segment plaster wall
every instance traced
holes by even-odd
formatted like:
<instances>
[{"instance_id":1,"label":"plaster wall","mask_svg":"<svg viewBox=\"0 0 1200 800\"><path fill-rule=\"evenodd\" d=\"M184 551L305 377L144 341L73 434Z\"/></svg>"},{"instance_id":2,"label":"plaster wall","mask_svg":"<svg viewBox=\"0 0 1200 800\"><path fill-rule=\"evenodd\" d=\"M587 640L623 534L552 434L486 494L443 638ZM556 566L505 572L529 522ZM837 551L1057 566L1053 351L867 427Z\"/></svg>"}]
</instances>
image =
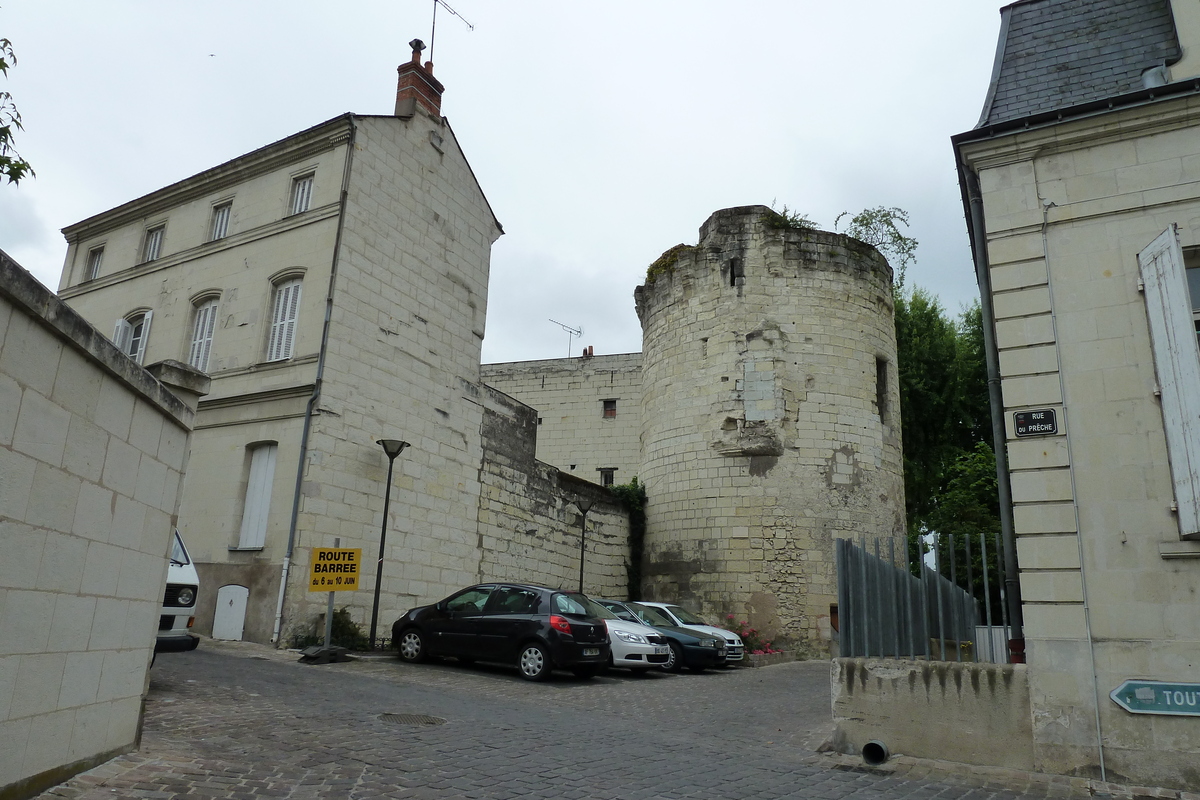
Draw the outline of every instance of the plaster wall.
<instances>
[{"instance_id":1,"label":"plaster wall","mask_svg":"<svg viewBox=\"0 0 1200 800\"><path fill-rule=\"evenodd\" d=\"M527 362L486 364L481 367L481 378L484 382L538 409L537 458L588 481L601 483L600 469L614 469L614 483L626 484L639 474L641 454L641 353L633 353ZM607 417L603 414L604 400L615 401L615 416Z\"/></svg>"},{"instance_id":2,"label":"plaster wall","mask_svg":"<svg viewBox=\"0 0 1200 800\"><path fill-rule=\"evenodd\" d=\"M898 392L890 268L876 250L846 237L819 231L772 229L763 222L767 207L754 206L717 211L702 227L698 246L672 248L651 270L652 281L637 290L638 311L643 327L643 478L648 494L644 592L647 598L677 600L713 617L733 613L769 635L825 651L830 637L829 605L837 599L833 538L901 536L905 528Z\"/></svg>"},{"instance_id":3,"label":"plaster wall","mask_svg":"<svg viewBox=\"0 0 1200 800\"><path fill-rule=\"evenodd\" d=\"M128 358L0 251L0 550L0 796L26 797L134 746L156 633L196 397L208 380L184 368L194 393L188 405Z\"/></svg>"},{"instance_id":4,"label":"plaster wall","mask_svg":"<svg viewBox=\"0 0 1200 800\"><path fill-rule=\"evenodd\" d=\"M1031 727L1029 690L1025 665L881 660L838 658L830 663L833 717L836 728L830 745L840 752L857 754L871 740L883 741L891 754L1025 770L1034 769Z\"/></svg>"},{"instance_id":5,"label":"plaster wall","mask_svg":"<svg viewBox=\"0 0 1200 800\"><path fill-rule=\"evenodd\" d=\"M963 146L964 161L978 170L983 193L1010 450L1037 768L1046 772L1098 775L1101 737L1109 780L1184 788L1200 785L1194 718L1129 714L1107 697L1126 678L1194 682L1200 657L1200 622L1193 611L1200 578L1200 543L1181 540L1172 505L1174 498L1144 301L1140 292L1137 254L1168 226L1177 224L1184 249L1200 245L1200 101L1186 97ZM1059 418L1059 435L1016 440L1012 412L1034 408L1054 408Z\"/></svg>"}]
</instances>

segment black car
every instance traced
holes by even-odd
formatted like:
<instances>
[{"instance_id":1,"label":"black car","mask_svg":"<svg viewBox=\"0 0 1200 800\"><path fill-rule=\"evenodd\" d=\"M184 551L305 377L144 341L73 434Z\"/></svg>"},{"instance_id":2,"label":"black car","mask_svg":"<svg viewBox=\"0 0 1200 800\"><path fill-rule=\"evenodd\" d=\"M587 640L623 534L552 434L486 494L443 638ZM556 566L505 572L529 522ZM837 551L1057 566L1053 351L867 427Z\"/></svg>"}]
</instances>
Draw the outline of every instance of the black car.
<instances>
[{"instance_id":1,"label":"black car","mask_svg":"<svg viewBox=\"0 0 1200 800\"><path fill-rule=\"evenodd\" d=\"M672 653L662 669L672 672L678 672L685 666L695 673L710 668L723 667L726 662L726 642L719 637L677 626L656 608L626 601L596 600L598 604L624 620L650 626L667 638Z\"/></svg>"},{"instance_id":2,"label":"black car","mask_svg":"<svg viewBox=\"0 0 1200 800\"><path fill-rule=\"evenodd\" d=\"M392 635L401 660L417 664L432 656L452 656L463 662L484 661L517 665L521 676L529 680L544 680L554 668L568 669L581 677L591 677L609 662L609 641L605 622L596 615L605 613L584 595L531 585L490 583L468 587L433 605L413 608L393 624Z\"/></svg>"}]
</instances>

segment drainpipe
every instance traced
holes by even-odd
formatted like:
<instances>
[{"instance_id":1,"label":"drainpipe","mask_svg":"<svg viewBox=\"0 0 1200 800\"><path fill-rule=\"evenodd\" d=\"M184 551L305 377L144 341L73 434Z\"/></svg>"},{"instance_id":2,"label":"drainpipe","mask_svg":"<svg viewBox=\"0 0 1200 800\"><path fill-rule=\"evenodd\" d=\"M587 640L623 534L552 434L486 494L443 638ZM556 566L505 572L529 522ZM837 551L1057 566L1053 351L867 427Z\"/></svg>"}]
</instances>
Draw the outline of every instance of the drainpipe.
<instances>
[{"instance_id":1,"label":"drainpipe","mask_svg":"<svg viewBox=\"0 0 1200 800\"><path fill-rule=\"evenodd\" d=\"M998 353L995 337L995 323L983 211L983 203L977 174L963 163L961 168L969 199L969 212L974 251L975 268L981 299L982 321L993 444L995 455L1005 576L1006 599L1011 627L1010 654L1015 663L1025 662L1024 649L1023 621L1012 505L1012 493L1006 447L1006 435Z\"/></svg>"},{"instance_id":2,"label":"drainpipe","mask_svg":"<svg viewBox=\"0 0 1200 800\"><path fill-rule=\"evenodd\" d=\"M277 644L280 634L289 573L296 540L299 508L311 425L316 405L319 400L327 351L339 255L347 205L348 190L357 129L353 115L346 115L350 127L340 199L340 207L324 315L323 327L316 375L312 394L306 406L289 526L288 541L282 568L271 642Z\"/></svg>"}]
</instances>

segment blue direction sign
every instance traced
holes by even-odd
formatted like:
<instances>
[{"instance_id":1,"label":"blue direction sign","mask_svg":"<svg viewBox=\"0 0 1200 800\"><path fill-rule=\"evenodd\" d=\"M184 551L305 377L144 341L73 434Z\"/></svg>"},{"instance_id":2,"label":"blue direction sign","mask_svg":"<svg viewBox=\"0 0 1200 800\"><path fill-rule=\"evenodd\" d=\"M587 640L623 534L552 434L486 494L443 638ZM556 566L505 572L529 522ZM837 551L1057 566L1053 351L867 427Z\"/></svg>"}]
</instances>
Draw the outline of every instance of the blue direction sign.
<instances>
[{"instance_id":1,"label":"blue direction sign","mask_svg":"<svg viewBox=\"0 0 1200 800\"><path fill-rule=\"evenodd\" d=\"M1200 683L1177 683L1136 680L1127 680L1110 693L1111 699L1120 706L1131 713L1141 714L1200 716Z\"/></svg>"}]
</instances>

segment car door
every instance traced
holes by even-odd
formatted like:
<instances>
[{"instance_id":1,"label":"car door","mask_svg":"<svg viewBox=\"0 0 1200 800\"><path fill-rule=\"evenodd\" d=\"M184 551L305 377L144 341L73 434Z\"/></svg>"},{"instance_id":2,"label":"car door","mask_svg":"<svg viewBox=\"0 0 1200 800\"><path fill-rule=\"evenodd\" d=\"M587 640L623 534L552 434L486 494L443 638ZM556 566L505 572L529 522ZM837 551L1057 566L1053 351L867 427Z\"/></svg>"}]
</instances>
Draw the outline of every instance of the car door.
<instances>
[{"instance_id":1,"label":"car door","mask_svg":"<svg viewBox=\"0 0 1200 800\"><path fill-rule=\"evenodd\" d=\"M487 654L478 657L500 661L507 661L515 657L517 646L529 631L538 626L534 620L537 615L546 613L540 592L528 587L499 585L492 593L483 615L478 621L480 651Z\"/></svg>"},{"instance_id":2,"label":"car door","mask_svg":"<svg viewBox=\"0 0 1200 800\"><path fill-rule=\"evenodd\" d=\"M442 654L481 659L479 642L482 628L483 611L495 585L481 585L468 588L439 603L440 614L436 628L432 630L437 642L436 650Z\"/></svg>"}]
</instances>

